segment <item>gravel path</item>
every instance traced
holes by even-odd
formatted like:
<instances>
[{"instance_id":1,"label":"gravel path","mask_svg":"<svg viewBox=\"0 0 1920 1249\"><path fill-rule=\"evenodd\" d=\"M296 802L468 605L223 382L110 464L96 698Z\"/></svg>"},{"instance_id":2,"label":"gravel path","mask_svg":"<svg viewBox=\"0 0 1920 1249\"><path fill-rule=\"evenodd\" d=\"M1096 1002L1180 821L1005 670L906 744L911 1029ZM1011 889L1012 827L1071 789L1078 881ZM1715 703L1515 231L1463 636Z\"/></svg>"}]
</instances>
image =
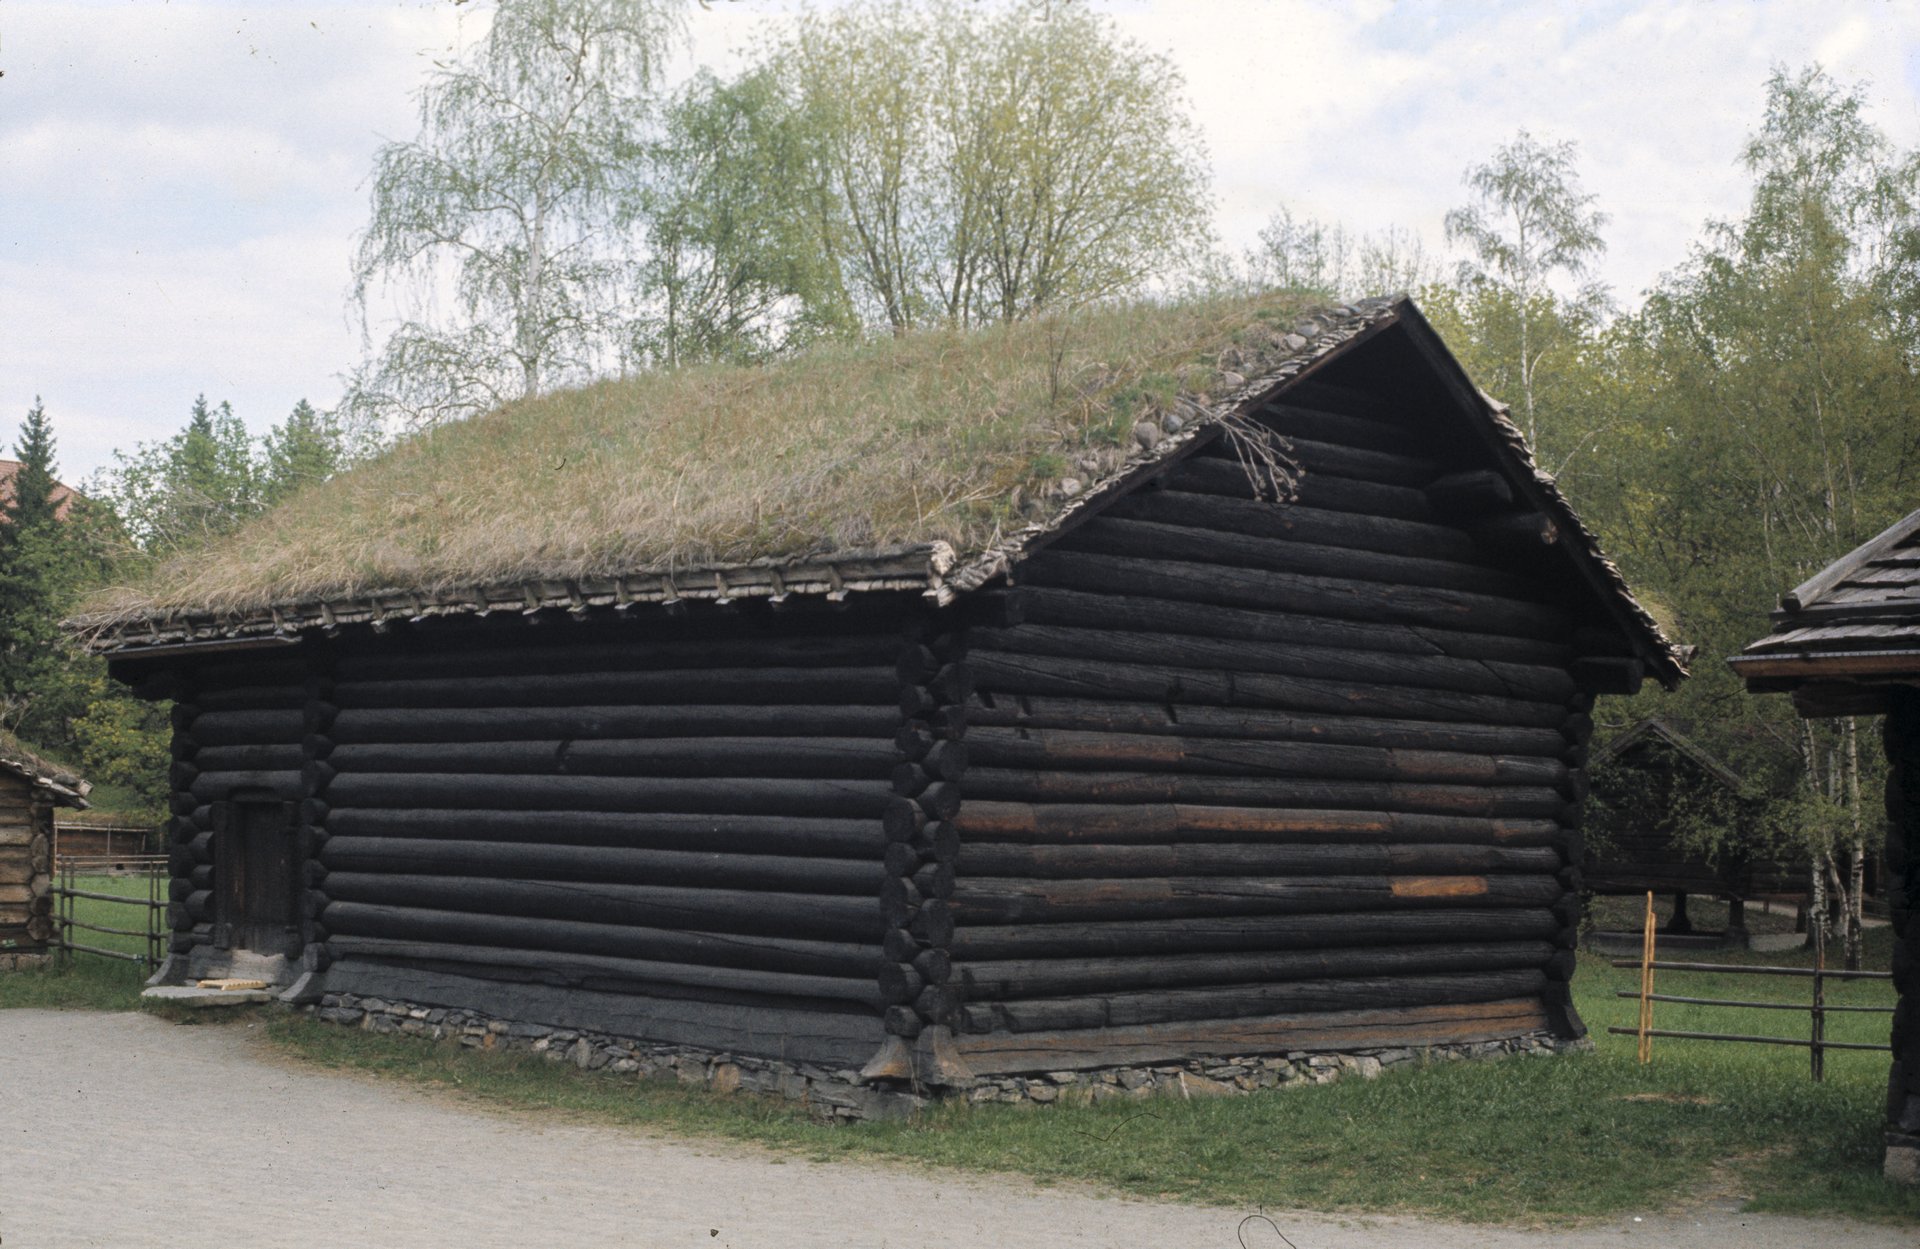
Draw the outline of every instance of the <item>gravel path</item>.
<instances>
[{"instance_id":1,"label":"gravel path","mask_svg":"<svg viewBox=\"0 0 1920 1249\"><path fill-rule=\"evenodd\" d=\"M354 1077L281 1065L257 1050L245 1026L181 1028L142 1014L0 1011L0 1245L12 1249L76 1246L461 1246L594 1245L791 1249L832 1246L979 1249L1120 1249L1133 1246L1329 1249L1595 1249L1599 1246L1912 1249L1912 1230L1703 1212L1691 1217L1652 1216L1569 1232L1509 1231L1396 1219L1351 1220L1270 1211L1285 1240L1242 1210L1144 1203L996 1178L915 1174L904 1167L787 1160L741 1145L697 1143L581 1124L545 1124L464 1104L457 1098Z\"/></svg>"}]
</instances>

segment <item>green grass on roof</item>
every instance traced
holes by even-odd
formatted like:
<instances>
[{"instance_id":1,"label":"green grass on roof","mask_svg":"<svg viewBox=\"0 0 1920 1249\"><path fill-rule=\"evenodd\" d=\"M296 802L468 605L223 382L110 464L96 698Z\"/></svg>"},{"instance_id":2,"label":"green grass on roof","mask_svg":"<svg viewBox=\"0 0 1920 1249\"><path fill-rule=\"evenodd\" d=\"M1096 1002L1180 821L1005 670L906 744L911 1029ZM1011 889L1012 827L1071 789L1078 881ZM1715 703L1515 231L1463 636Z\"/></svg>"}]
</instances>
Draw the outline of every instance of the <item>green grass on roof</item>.
<instances>
[{"instance_id":1,"label":"green grass on roof","mask_svg":"<svg viewBox=\"0 0 1920 1249\"><path fill-rule=\"evenodd\" d=\"M1305 310L1297 297L1272 294L1165 304L1136 304L972 331L944 330L820 349L762 366L691 367L604 382L524 402L408 438L384 455L309 491L212 545L161 562L140 585L107 591L90 604L90 612L120 616L249 609L391 589L435 590L521 580L601 576L944 541L964 554L986 549L1005 531L1028 522L1023 506L1066 476L1089 482L1123 463L1135 421L1184 395L1202 397L1231 388L1225 370L1255 372L1262 357L1286 354L1277 339Z\"/></svg>"}]
</instances>

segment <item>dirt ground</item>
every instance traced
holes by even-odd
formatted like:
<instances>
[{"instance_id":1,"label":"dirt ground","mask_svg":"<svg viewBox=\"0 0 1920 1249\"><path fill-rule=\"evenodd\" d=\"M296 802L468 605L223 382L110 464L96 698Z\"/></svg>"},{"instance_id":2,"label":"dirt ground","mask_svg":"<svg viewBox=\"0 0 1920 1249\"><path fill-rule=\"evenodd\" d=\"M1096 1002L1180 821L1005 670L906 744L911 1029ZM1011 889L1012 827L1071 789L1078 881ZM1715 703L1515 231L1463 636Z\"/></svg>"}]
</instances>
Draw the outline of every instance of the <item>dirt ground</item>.
<instances>
[{"instance_id":1,"label":"dirt ground","mask_svg":"<svg viewBox=\"0 0 1920 1249\"><path fill-rule=\"evenodd\" d=\"M181 1028L144 1015L13 1010L0 1013L0 1240L5 1249L81 1246L299 1246L363 1244L470 1247L552 1245L801 1249L832 1246L979 1249L1117 1249L1140 1246L1300 1249L1597 1249L1602 1246L1912 1249L1911 1230L1750 1216L1723 1209L1633 1217L1573 1231L1501 1230L1400 1219L1357 1219L1246 1210L1146 1203L992 1177L917 1172L900 1166L808 1162L729 1143L709 1144L580 1124L543 1124L462 1104L459 1098L279 1064L256 1048L245 1027Z\"/></svg>"}]
</instances>

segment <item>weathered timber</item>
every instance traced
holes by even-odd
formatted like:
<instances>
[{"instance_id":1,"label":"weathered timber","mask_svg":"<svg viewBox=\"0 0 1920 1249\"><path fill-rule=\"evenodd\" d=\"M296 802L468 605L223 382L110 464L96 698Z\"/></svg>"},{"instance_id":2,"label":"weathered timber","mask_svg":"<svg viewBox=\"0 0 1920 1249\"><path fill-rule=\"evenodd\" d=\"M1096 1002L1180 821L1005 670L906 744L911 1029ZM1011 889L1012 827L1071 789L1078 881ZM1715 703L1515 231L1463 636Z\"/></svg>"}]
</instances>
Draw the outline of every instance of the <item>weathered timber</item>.
<instances>
[{"instance_id":1,"label":"weathered timber","mask_svg":"<svg viewBox=\"0 0 1920 1249\"><path fill-rule=\"evenodd\" d=\"M1332 876L1291 879L1237 879L1206 877L1028 881L1023 879L962 877L949 904L960 925L1048 924L1076 921L1169 919L1319 913L1396 908L1418 909L1457 906L1543 907L1559 900L1566 892L1551 875L1449 875L1445 876Z\"/></svg>"},{"instance_id":2,"label":"weathered timber","mask_svg":"<svg viewBox=\"0 0 1920 1249\"><path fill-rule=\"evenodd\" d=\"M1382 874L1451 875L1495 873L1549 874L1564 866L1560 854L1551 847L1515 848L1505 846L1377 844L1215 844L1115 845L1095 843L1054 846L969 841L962 845L956 868L969 877L1015 877L1037 879L1080 879L1225 875L1296 876Z\"/></svg>"},{"instance_id":3,"label":"weathered timber","mask_svg":"<svg viewBox=\"0 0 1920 1249\"><path fill-rule=\"evenodd\" d=\"M959 962L952 973L973 1000L984 1002L1132 990L1343 977L1543 967L1554 956L1554 947L1547 941L1449 942L1417 945L1342 947L1302 950L1254 950L1219 953L1103 958L1027 959Z\"/></svg>"},{"instance_id":4,"label":"weathered timber","mask_svg":"<svg viewBox=\"0 0 1920 1249\"><path fill-rule=\"evenodd\" d=\"M387 837L349 837L334 833L319 856L329 870L463 876L492 876L504 879L592 881L783 890L872 898L886 877L881 864L872 860L822 858L453 840L404 840Z\"/></svg>"},{"instance_id":5,"label":"weathered timber","mask_svg":"<svg viewBox=\"0 0 1920 1249\"><path fill-rule=\"evenodd\" d=\"M327 879L327 892L330 899L384 905L622 925L878 943L885 931L877 899L762 891L572 882L548 882L334 871Z\"/></svg>"},{"instance_id":6,"label":"weathered timber","mask_svg":"<svg viewBox=\"0 0 1920 1249\"><path fill-rule=\"evenodd\" d=\"M1573 679L1560 667L1420 654L1388 653L1330 645L1305 645L1297 641L1244 641L1150 631L1075 627L1030 623L1011 630L975 630L971 639L976 653L1044 654L1071 658L1157 664L1176 658L1180 667L1311 677L1325 680L1438 689L1562 703L1576 691Z\"/></svg>"},{"instance_id":7,"label":"weathered timber","mask_svg":"<svg viewBox=\"0 0 1920 1249\"><path fill-rule=\"evenodd\" d=\"M362 957L337 960L315 986L321 990L473 1010L502 1018L696 1046L717 1051L858 1068L879 1045L884 1034L876 1011L843 1003L822 1003L819 1009L785 1008L763 1002L737 1004L505 981L486 977L483 968L469 968L467 974L390 965Z\"/></svg>"},{"instance_id":8,"label":"weathered timber","mask_svg":"<svg viewBox=\"0 0 1920 1249\"><path fill-rule=\"evenodd\" d=\"M973 754L979 765L992 768L1028 768L1146 770L1245 777L1296 776L1337 779L1434 781L1471 784L1555 786L1566 782L1568 767L1554 757L1503 755L1332 743L1104 733L982 726L973 734Z\"/></svg>"},{"instance_id":9,"label":"weathered timber","mask_svg":"<svg viewBox=\"0 0 1920 1249\"><path fill-rule=\"evenodd\" d=\"M1464 565L1487 564L1486 554L1467 533L1455 528L1358 513L1331 511L1294 504L1285 506L1253 500L1167 489L1126 496L1109 505L1102 515L1115 518L1211 529L1254 537L1291 540L1326 547L1390 553Z\"/></svg>"},{"instance_id":10,"label":"weathered timber","mask_svg":"<svg viewBox=\"0 0 1920 1249\"><path fill-rule=\"evenodd\" d=\"M893 692L875 704L804 704L769 706L623 706L594 703L552 708L348 708L337 713L328 732L336 743L440 743L539 740L555 738L604 739L767 736L802 737L883 738L895 731L900 720Z\"/></svg>"},{"instance_id":11,"label":"weathered timber","mask_svg":"<svg viewBox=\"0 0 1920 1249\"><path fill-rule=\"evenodd\" d=\"M1103 516L1065 535L1049 549L1054 552L1082 552L1227 566L1358 583L1349 590L1374 594L1387 602L1399 597L1417 598L1416 588L1481 596L1522 605L1535 605L1544 588L1539 581L1483 565L1442 561L1396 553L1315 544L1296 537L1264 537L1200 527ZM1482 602L1483 613L1499 610Z\"/></svg>"},{"instance_id":12,"label":"weathered timber","mask_svg":"<svg viewBox=\"0 0 1920 1249\"><path fill-rule=\"evenodd\" d=\"M970 800L1010 802L1104 804L1161 802L1256 807L1361 809L1486 816L1559 818L1568 806L1567 799L1553 789L1543 787L1462 785L1387 780L1367 781L1322 780L1297 777L1282 779L1107 771L1068 772L976 767L969 771L966 786Z\"/></svg>"},{"instance_id":13,"label":"weathered timber","mask_svg":"<svg viewBox=\"0 0 1920 1249\"><path fill-rule=\"evenodd\" d=\"M175 766L195 769L194 776L201 772L298 771L306 757L299 743L256 742L252 744L215 747L210 746L199 750L193 763ZM185 785L175 785L179 788L191 787L190 776Z\"/></svg>"},{"instance_id":14,"label":"weathered timber","mask_svg":"<svg viewBox=\"0 0 1920 1249\"><path fill-rule=\"evenodd\" d=\"M1318 407L1307 401L1301 391L1312 383L1302 382L1290 387L1281 401L1263 406L1257 411L1262 420L1289 436L1369 450L1403 453L1412 450L1424 456L1435 455L1429 428Z\"/></svg>"},{"instance_id":15,"label":"weathered timber","mask_svg":"<svg viewBox=\"0 0 1920 1249\"><path fill-rule=\"evenodd\" d=\"M994 697L990 694L973 698L966 711L977 730L1037 732L1051 730L1105 734L1172 735L1187 739L1323 742L1329 744L1568 759L1568 744L1558 729L1295 713L1160 702L1122 702L1102 699L1037 696Z\"/></svg>"},{"instance_id":16,"label":"weathered timber","mask_svg":"<svg viewBox=\"0 0 1920 1249\"><path fill-rule=\"evenodd\" d=\"M1300 501L1316 508L1373 514L1433 524L1436 516L1423 491L1409 487L1376 484L1327 475L1303 481ZM1254 489L1245 471L1231 459L1192 456L1169 471L1164 480L1170 488L1184 491L1254 499Z\"/></svg>"},{"instance_id":17,"label":"weathered timber","mask_svg":"<svg viewBox=\"0 0 1920 1249\"><path fill-rule=\"evenodd\" d=\"M1503 819L1372 810L1344 810L1150 803L1096 804L1007 803L969 799L954 821L963 841L1072 845L1084 843L1148 845L1199 842L1319 841L1332 844L1445 843L1530 847L1554 844L1564 831L1553 819Z\"/></svg>"},{"instance_id":18,"label":"weathered timber","mask_svg":"<svg viewBox=\"0 0 1920 1249\"><path fill-rule=\"evenodd\" d=\"M263 686L217 686L203 683L196 701L196 710L202 712L255 711L298 709L305 700L304 689L298 684Z\"/></svg>"},{"instance_id":19,"label":"weathered timber","mask_svg":"<svg viewBox=\"0 0 1920 1249\"><path fill-rule=\"evenodd\" d=\"M559 774L607 776L811 778L828 779L885 777L901 755L886 737L861 738L713 737L683 739L566 739L453 743L365 744L337 745L327 758L339 770L369 773L486 772L505 774Z\"/></svg>"},{"instance_id":20,"label":"weathered timber","mask_svg":"<svg viewBox=\"0 0 1920 1249\"><path fill-rule=\"evenodd\" d=\"M1548 1022L1539 1001L1529 997L1495 1002L1286 1015L1038 1033L999 1033L956 1037L956 1051L977 1075L1148 1065L1200 1057L1221 1057L1301 1051L1357 1050L1465 1043L1506 1038L1542 1029Z\"/></svg>"},{"instance_id":21,"label":"weathered timber","mask_svg":"<svg viewBox=\"0 0 1920 1249\"><path fill-rule=\"evenodd\" d=\"M995 694L1128 699L1354 715L1395 719L1424 719L1543 728L1561 726L1567 715L1561 703L1422 687L1363 684L1324 678L1268 673L1240 673L1227 669L1182 668L1169 665L981 650L968 659L979 675L981 689Z\"/></svg>"},{"instance_id":22,"label":"weathered timber","mask_svg":"<svg viewBox=\"0 0 1920 1249\"><path fill-rule=\"evenodd\" d=\"M337 930L328 942L335 957L374 957L411 962L451 962L491 968L530 968L550 972L564 982L579 983L590 979L625 981L640 991L670 986L793 999L820 999L854 1003L877 1010L884 1004L879 983L871 978L838 978L763 969L673 963L544 949L483 946L341 935Z\"/></svg>"},{"instance_id":23,"label":"weathered timber","mask_svg":"<svg viewBox=\"0 0 1920 1249\"><path fill-rule=\"evenodd\" d=\"M721 668L691 671L454 677L343 684L335 692L334 701L342 708L406 707L463 708L518 706L552 707L613 701L652 703L679 701L698 704L810 704L835 701L867 703L890 701L897 696L897 682L890 666L840 668Z\"/></svg>"},{"instance_id":24,"label":"weathered timber","mask_svg":"<svg viewBox=\"0 0 1920 1249\"><path fill-rule=\"evenodd\" d=\"M1559 536L1559 527L1553 520L1538 512L1515 512L1494 515L1472 522L1467 530L1476 546L1509 561L1517 560L1527 567L1544 566L1553 555Z\"/></svg>"},{"instance_id":25,"label":"weathered timber","mask_svg":"<svg viewBox=\"0 0 1920 1249\"><path fill-rule=\"evenodd\" d=\"M1404 454L1404 447L1397 449L1369 449L1343 444L1336 440L1317 439L1303 433L1287 435L1292 456L1307 470L1308 475L1331 475L1390 485L1423 488L1440 473L1440 465L1432 459ZM1234 459L1233 450L1217 442L1198 451L1198 457Z\"/></svg>"},{"instance_id":26,"label":"weathered timber","mask_svg":"<svg viewBox=\"0 0 1920 1249\"><path fill-rule=\"evenodd\" d=\"M176 792L176 799L184 792L195 806L227 798L236 791L250 791L284 800L295 800L302 796L302 772L294 770L201 772L193 781L189 790ZM176 814L185 814L177 802L174 807Z\"/></svg>"},{"instance_id":27,"label":"weathered timber","mask_svg":"<svg viewBox=\"0 0 1920 1249\"><path fill-rule=\"evenodd\" d=\"M421 807L451 809L707 813L879 817L892 796L885 782L747 778L625 778L578 776L503 776L483 773L411 774L342 774L327 788L327 799L332 806L370 808Z\"/></svg>"},{"instance_id":28,"label":"weathered timber","mask_svg":"<svg viewBox=\"0 0 1920 1249\"><path fill-rule=\"evenodd\" d=\"M1139 595L1232 607L1267 609L1366 622L1384 621L1559 642L1571 625L1566 615L1553 606L1433 587L1364 582L1333 576L1315 576L1193 561L1050 549L1036 555L1023 566L1027 584L1097 592L1122 586Z\"/></svg>"},{"instance_id":29,"label":"weathered timber","mask_svg":"<svg viewBox=\"0 0 1920 1249\"><path fill-rule=\"evenodd\" d=\"M1572 663L1571 675L1578 688L1589 693L1602 694L1629 695L1637 693L1644 678L1644 664L1636 659L1596 656L1578 658Z\"/></svg>"},{"instance_id":30,"label":"weathered timber","mask_svg":"<svg viewBox=\"0 0 1920 1249\"><path fill-rule=\"evenodd\" d=\"M1425 492L1436 513L1450 519L1469 519L1500 511L1512 505L1514 498L1513 486L1500 474L1490 470L1472 470L1437 478L1426 485Z\"/></svg>"},{"instance_id":31,"label":"weathered timber","mask_svg":"<svg viewBox=\"0 0 1920 1249\"><path fill-rule=\"evenodd\" d=\"M618 642L572 642L560 647L548 645L411 647L389 654L342 654L334 663L331 674L342 683L415 679L421 677L486 673L569 674L721 667L852 667L892 663L898 639L892 632L855 632L791 636L769 631L735 636L713 635L663 642L636 630L633 636Z\"/></svg>"},{"instance_id":32,"label":"weathered timber","mask_svg":"<svg viewBox=\"0 0 1920 1249\"><path fill-rule=\"evenodd\" d=\"M299 708L274 710L213 712L202 713L192 719L192 740L201 748L249 745L266 742L297 742L303 734L303 716Z\"/></svg>"},{"instance_id":33,"label":"weathered timber","mask_svg":"<svg viewBox=\"0 0 1920 1249\"><path fill-rule=\"evenodd\" d=\"M1121 1027L1181 1021L1226 1019L1261 1015L1458 1004L1510 999L1540 993L1547 979L1538 969L1508 969L1472 972L1297 981L1032 1000L1013 1000L967 1006L962 1011L963 1025L968 1032L1025 1032Z\"/></svg>"}]
</instances>

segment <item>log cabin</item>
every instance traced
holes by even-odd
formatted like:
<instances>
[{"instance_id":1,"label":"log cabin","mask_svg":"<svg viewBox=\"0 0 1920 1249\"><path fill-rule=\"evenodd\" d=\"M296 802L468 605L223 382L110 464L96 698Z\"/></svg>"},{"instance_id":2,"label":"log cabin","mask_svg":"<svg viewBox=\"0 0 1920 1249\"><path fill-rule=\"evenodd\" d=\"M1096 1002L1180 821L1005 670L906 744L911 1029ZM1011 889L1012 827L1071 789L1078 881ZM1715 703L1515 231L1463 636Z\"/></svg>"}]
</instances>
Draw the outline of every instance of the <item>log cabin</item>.
<instances>
[{"instance_id":1,"label":"log cabin","mask_svg":"<svg viewBox=\"0 0 1920 1249\"><path fill-rule=\"evenodd\" d=\"M173 957L158 979L264 975L296 1001L367 997L800 1063L941 1089L1004 1073L1109 1070L1203 1057L1452 1045L1584 1032L1570 998L1584 772L1593 698L1683 678L1685 666L1497 405L1476 388L1414 305L1402 298L1313 310L1271 298L1091 312L1045 324L902 337L751 368L690 369L557 395L415 437L72 623L119 680L172 706Z\"/></svg>"},{"instance_id":2,"label":"log cabin","mask_svg":"<svg viewBox=\"0 0 1920 1249\"><path fill-rule=\"evenodd\" d=\"M1592 894L1641 896L1648 891L1673 895L1675 904L1663 932L1677 936L1695 935L1685 902L1690 895L1724 899L1728 906L1727 932L1718 935L1738 945L1746 941L1745 905L1752 900L1803 905L1807 898L1809 864L1804 854L1767 846L1762 824L1767 796L1671 721L1649 716L1619 733L1594 752L1589 816L1582 869L1583 887ZM1703 844L1702 831L1714 837L1712 846Z\"/></svg>"},{"instance_id":3,"label":"log cabin","mask_svg":"<svg viewBox=\"0 0 1920 1249\"><path fill-rule=\"evenodd\" d=\"M23 747L12 735L0 731L0 971L44 962L53 934L53 811L58 807L85 809L88 784L76 775L49 762Z\"/></svg>"},{"instance_id":4,"label":"log cabin","mask_svg":"<svg viewBox=\"0 0 1920 1249\"><path fill-rule=\"evenodd\" d=\"M1915 511L1782 596L1769 633L1729 660L1751 693L1788 693L1802 717L1880 716L1889 771L1886 787L1886 892L1895 943L1891 964L1897 998L1891 1031L1892 1056L1886 1105L1885 1172L1889 1179L1920 1185L1920 915L1920 669L1920 511Z\"/></svg>"}]
</instances>

